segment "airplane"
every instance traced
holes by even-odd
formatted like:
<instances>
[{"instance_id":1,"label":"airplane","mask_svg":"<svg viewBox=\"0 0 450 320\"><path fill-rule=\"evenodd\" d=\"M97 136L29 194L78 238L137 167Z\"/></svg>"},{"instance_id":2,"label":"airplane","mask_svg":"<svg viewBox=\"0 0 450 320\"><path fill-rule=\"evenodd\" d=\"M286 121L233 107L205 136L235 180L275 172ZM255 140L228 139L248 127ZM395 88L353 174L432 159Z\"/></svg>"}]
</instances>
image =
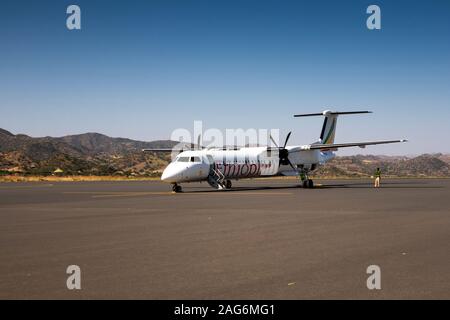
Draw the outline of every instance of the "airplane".
<instances>
[{"instance_id":1,"label":"airplane","mask_svg":"<svg viewBox=\"0 0 450 320\"><path fill-rule=\"evenodd\" d=\"M275 147L250 147L218 148L212 147L206 148L200 147L200 136L196 150L181 151L162 173L161 180L173 185L172 190L177 193L182 191L181 183L207 181L210 186L218 190L229 189L233 188L231 180L237 180L247 178L259 178L273 176L299 176L304 188L314 188L314 181L308 177L311 172L335 157L335 151L341 148L352 147L364 148L370 145L397 143L406 142L406 139L377 141L344 143L334 143L338 116L343 115L364 114L373 113L369 111L351 111L341 112L326 110L320 113L297 114L293 117L301 117L324 116L324 119L319 140L311 144L295 146L286 146L292 133L289 132L282 147L277 145L271 135L270 138ZM173 149L143 149L142 152L173 152Z\"/></svg>"}]
</instances>

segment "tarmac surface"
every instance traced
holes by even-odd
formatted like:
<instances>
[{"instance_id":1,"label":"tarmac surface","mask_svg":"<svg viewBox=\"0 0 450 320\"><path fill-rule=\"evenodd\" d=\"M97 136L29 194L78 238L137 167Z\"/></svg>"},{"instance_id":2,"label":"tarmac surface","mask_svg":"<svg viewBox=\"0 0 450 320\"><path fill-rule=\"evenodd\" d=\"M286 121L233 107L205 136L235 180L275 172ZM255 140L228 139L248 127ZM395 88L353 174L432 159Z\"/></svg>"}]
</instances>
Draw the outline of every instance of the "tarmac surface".
<instances>
[{"instance_id":1,"label":"tarmac surface","mask_svg":"<svg viewBox=\"0 0 450 320\"><path fill-rule=\"evenodd\" d=\"M159 182L114 182L0 183L0 298L85 299L91 298L180 299L347 299L426 298L450 299L450 180L427 179L419 180L382 180L382 188L374 189L370 180L316 180L317 189L298 189L295 180L252 180L235 182L232 191L215 191L206 184L185 184L183 194L172 194L169 185ZM381 290L368 290L366 283L369 276L366 272L369 265L378 265L381 270ZM78 265L81 269L81 290L67 290L68 265Z\"/></svg>"}]
</instances>

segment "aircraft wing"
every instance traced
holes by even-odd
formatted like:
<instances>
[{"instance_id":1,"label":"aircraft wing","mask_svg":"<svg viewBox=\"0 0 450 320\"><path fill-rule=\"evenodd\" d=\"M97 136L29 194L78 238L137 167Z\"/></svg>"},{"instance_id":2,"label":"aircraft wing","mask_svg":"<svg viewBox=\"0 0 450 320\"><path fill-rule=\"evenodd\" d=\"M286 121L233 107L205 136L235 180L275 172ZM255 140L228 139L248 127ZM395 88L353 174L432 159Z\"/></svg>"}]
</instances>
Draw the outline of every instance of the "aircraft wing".
<instances>
[{"instance_id":1,"label":"aircraft wing","mask_svg":"<svg viewBox=\"0 0 450 320\"><path fill-rule=\"evenodd\" d=\"M394 143L406 142L408 140L401 139L403 140L391 140L377 141L363 142L349 143L327 144L313 144L307 147L307 149L312 150L318 149L325 150L333 149L333 150L346 147L357 147L364 148L369 145L387 144Z\"/></svg>"},{"instance_id":2,"label":"aircraft wing","mask_svg":"<svg viewBox=\"0 0 450 320\"><path fill-rule=\"evenodd\" d=\"M169 148L156 148L152 149L142 149L142 152L167 152L169 153L173 151L173 149Z\"/></svg>"}]
</instances>

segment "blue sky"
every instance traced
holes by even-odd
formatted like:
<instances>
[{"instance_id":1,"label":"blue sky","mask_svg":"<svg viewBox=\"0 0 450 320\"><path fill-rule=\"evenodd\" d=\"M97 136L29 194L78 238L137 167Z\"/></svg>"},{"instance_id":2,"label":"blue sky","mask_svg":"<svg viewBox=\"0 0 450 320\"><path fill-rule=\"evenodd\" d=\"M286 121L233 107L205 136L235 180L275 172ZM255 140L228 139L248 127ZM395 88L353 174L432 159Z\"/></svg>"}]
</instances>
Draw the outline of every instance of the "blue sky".
<instances>
[{"instance_id":1,"label":"blue sky","mask_svg":"<svg viewBox=\"0 0 450 320\"><path fill-rule=\"evenodd\" d=\"M98 132L110 135L144 140L167 139L175 128L193 129L193 120L202 120L204 128L281 128L284 135L292 129L291 145L315 141L320 133L322 118L293 119L293 113L314 112L326 109L347 110L369 109L375 112L371 115L339 118L336 141L343 142L398 138L409 138L408 144L368 147L363 153L384 154L417 154L427 152L450 152L450 125L450 1L295 1L234 0L132 1L55 1L2 1L0 13L0 126L14 133L24 133L34 136L57 136L87 132ZM82 13L82 30L70 31L66 28L66 7L71 4L80 5ZM372 3L381 7L382 30L366 29L366 9ZM340 154L361 153L361 149L351 149Z\"/></svg>"}]
</instances>

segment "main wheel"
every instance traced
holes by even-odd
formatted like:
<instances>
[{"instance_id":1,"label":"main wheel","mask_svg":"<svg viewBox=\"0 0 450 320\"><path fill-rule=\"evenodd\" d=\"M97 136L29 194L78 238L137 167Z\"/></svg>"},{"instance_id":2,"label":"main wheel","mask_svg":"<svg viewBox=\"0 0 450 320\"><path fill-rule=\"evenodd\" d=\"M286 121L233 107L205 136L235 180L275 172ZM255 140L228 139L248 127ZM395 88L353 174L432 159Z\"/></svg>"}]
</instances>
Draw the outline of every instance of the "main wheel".
<instances>
[{"instance_id":1,"label":"main wheel","mask_svg":"<svg viewBox=\"0 0 450 320\"><path fill-rule=\"evenodd\" d=\"M308 188L308 180L304 180L302 183L303 188Z\"/></svg>"},{"instance_id":2,"label":"main wheel","mask_svg":"<svg viewBox=\"0 0 450 320\"><path fill-rule=\"evenodd\" d=\"M313 180L309 179L308 182L308 188L313 188L314 186Z\"/></svg>"},{"instance_id":3,"label":"main wheel","mask_svg":"<svg viewBox=\"0 0 450 320\"><path fill-rule=\"evenodd\" d=\"M226 189L231 189L232 186L232 182L230 180L226 180L226 184L225 185Z\"/></svg>"},{"instance_id":4,"label":"main wheel","mask_svg":"<svg viewBox=\"0 0 450 320\"><path fill-rule=\"evenodd\" d=\"M174 192L178 193L182 191L182 187L176 184L174 184L172 188L173 192Z\"/></svg>"}]
</instances>

